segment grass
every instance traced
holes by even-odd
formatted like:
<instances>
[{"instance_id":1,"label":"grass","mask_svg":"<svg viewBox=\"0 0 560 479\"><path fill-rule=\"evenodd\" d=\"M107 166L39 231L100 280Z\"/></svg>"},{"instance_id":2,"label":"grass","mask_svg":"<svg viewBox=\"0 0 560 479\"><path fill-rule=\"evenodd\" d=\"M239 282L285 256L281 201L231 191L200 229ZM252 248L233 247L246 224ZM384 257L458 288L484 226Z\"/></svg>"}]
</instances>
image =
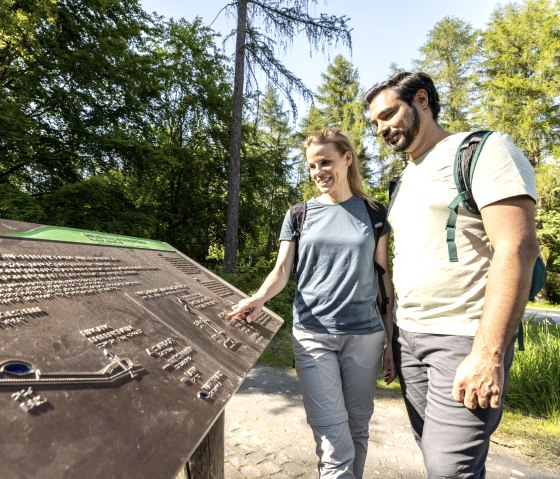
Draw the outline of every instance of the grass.
<instances>
[{"instance_id":1,"label":"grass","mask_svg":"<svg viewBox=\"0 0 560 479\"><path fill-rule=\"evenodd\" d=\"M560 427L560 327L554 324L538 323L530 321L524 321L525 337L525 351L516 353L510 373L510 383L506 403L512 410L528 415L543 418Z\"/></svg>"},{"instance_id":2,"label":"grass","mask_svg":"<svg viewBox=\"0 0 560 479\"><path fill-rule=\"evenodd\" d=\"M542 418L533 417L511 409L506 402L503 418L497 431L492 437L492 442L505 446L523 457L523 459L537 467L549 469L560 476L560 425L556 425L550 421Z\"/></svg>"},{"instance_id":3,"label":"grass","mask_svg":"<svg viewBox=\"0 0 560 479\"><path fill-rule=\"evenodd\" d=\"M276 333L276 334L272 341L267 346L265 350L259 358L259 362L271 366L286 368L293 366L292 339L291 338L291 329L285 325Z\"/></svg>"},{"instance_id":4,"label":"grass","mask_svg":"<svg viewBox=\"0 0 560 479\"><path fill-rule=\"evenodd\" d=\"M510 373L510 384L505 402L503 419L492 440L515 450L536 466L545 467L560 475L560 327L554 324L538 323L525 320L525 351L516 353Z\"/></svg>"}]
</instances>

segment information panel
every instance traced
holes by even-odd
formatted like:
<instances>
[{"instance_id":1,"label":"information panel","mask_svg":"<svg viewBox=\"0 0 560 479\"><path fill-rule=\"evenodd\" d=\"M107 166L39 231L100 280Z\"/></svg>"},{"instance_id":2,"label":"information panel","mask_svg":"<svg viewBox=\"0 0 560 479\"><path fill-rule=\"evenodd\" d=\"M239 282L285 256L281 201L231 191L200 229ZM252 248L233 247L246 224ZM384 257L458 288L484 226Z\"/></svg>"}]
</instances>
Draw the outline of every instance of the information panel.
<instances>
[{"instance_id":1,"label":"information panel","mask_svg":"<svg viewBox=\"0 0 560 479\"><path fill-rule=\"evenodd\" d=\"M102 233L0 220L0 478L172 478L182 468L282 323L282 318L265 309L253 323L228 318L225 313L245 295L166 243Z\"/></svg>"}]
</instances>

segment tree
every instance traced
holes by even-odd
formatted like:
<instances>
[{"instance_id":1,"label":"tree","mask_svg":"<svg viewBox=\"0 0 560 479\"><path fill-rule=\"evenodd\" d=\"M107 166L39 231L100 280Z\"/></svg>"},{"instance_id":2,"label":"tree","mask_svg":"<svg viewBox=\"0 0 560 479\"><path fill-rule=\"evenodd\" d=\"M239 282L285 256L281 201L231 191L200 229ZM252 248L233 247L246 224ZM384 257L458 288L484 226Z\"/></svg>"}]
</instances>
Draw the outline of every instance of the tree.
<instances>
[{"instance_id":1,"label":"tree","mask_svg":"<svg viewBox=\"0 0 560 479\"><path fill-rule=\"evenodd\" d=\"M366 182L370 178L370 158L366 151L366 135L371 136L372 128L364 112L363 92L360 88L358 70L354 68L353 64L341 55L337 55L327 68L326 72L321 74L322 82L319 86L316 97L316 103L311 107L307 117L303 119L300 137L301 141L311 133L329 127L338 128L348 134L354 144L362 173ZM303 191L305 199L312 196L316 191L306 174L300 187ZM305 165L304 161L300 166L301 171L305 171Z\"/></svg>"},{"instance_id":2,"label":"tree","mask_svg":"<svg viewBox=\"0 0 560 479\"><path fill-rule=\"evenodd\" d=\"M360 87L358 71L353 66L351 62L347 60L341 55L337 55L327 68L327 72L321 74L322 82L318 89L316 97L316 105L311 108L310 113L303 123L303 135L328 127L335 127L341 129L350 136L356 148L362 171L366 177L368 172L367 157L364 144L366 132L371 131L371 126L364 113L363 92Z\"/></svg>"},{"instance_id":3,"label":"tree","mask_svg":"<svg viewBox=\"0 0 560 479\"><path fill-rule=\"evenodd\" d=\"M350 32L347 26L347 17L339 17L322 14L318 17L311 16L308 12L309 3L317 3L313 0L239 0L228 4L225 8L236 8L238 22L235 58L234 100L231 129L229 178L228 176L228 217L225 254L225 268L227 272L235 272L238 236L239 186L240 180L239 176L241 151L242 95L245 78L245 59L249 70L248 83L256 82L256 70L263 71L271 83L285 93L295 114L296 108L292 95L293 91L300 93L306 98L312 98L310 90L291 72L282 64L275 53L278 48L285 51L297 34L302 30L314 48L325 42L329 45L340 41L351 46Z\"/></svg>"},{"instance_id":4,"label":"tree","mask_svg":"<svg viewBox=\"0 0 560 479\"><path fill-rule=\"evenodd\" d=\"M123 186L124 176L121 171L113 171L105 174L96 175L76 183L68 183L45 197L42 203L50 223L58 225L68 225L76 228L100 231L107 231L111 233L148 238L154 236L157 220L152 211L144 211L136 206L130 195Z\"/></svg>"},{"instance_id":5,"label":"tree","mask_svg":"<svg viewBox=\"0 0 560 479\"><path fill-rule=\"evenodd\" d=\"M556 304L560 303L560 244L558 240L560 236L560 160L556 159L555 161L544 162L536 168L536 179L538 196L537 211L537 233L541 250L548 272L547 284L544 291L545 299Z\"/></svg>"},{"instance_id":6,"label":"tree","mask_svg":"<svg viewBox=\"0 0 560 479\"><path fill-rule=\"evenodd\" d=\"M230 70L227 66L225 57L219 53L214 41L216 35L198 19L190 23L184 20L163 22L150 40L150 49L155 55L153 80L160 94L150 105L146 112L149 127L143 134L143 139L153 147L140 160L126 162L127 184L137 203L144 209L153 211L158 220L156 237L166 241L200 261L205 260L210 249L223 242L226 202L225 182L227 159L228 124L231 110Z\"/></svg>"},{"instance_id":7,"label":"tree","mask_svg":"<svg viewBox=\"0 0 560 479\"><path fill-rule=\"evenodd\" d=\"M36 222L52 221L61 226L99 229L115 233L152 237L169 242L201 261L205 260L211 247L224 242L225 226L228 126L231 109L231 73L214 42L215 35L197 19L194 23L166 21L146 15L134 0L93 2L39 0L35 2L0 0L0 26L4 27L0 44L0 216Z\"/></svg>"},{"instance_id":8,"label":"tree","mask_svg":"<svg viewBox=\"0 0 560 479\"><path fill-rule=\"evenodd\" d=\"M508 4L495 10L488 27L483 36L483 75L480 83L481 101L479 116L483 125L508 133L517 145L521 147L534 165L538 165L547 154L557 151L560 128L560 105L558 101L560 92L560 2L547 0L529 0L522 5Z\"/></svg>"},{"instance_id":9,"label":"tree","mask_svg":"<svg viewBox=\"0 0 560 479\"><path fill-rule=\"evenodd\" d=\"M258 115L253 134L250 138L250 150L247 154L249 158L245 165L243 188L245 201L241 208L248 214L240 215L240 223L245 225L241 231L251 231L250 238L245 235L245 243L251 242L251 250L256 251L268 261L276 249L277 239L285 212L296 200L296 190L293 178L293 151L295 147L295 139L290 126L289 111L284 110L278 94L269 83L260 102Z\"/></svg>"},{"instance_id":10,"label":"tree","mask_svg":"<svg viewBox=\"0 0 560 479\"><path fill-rule=\"evenodd\" d=\"M134 141L128 130L142 108L147 97L155 95L147 77L150 58L142 49L143 39L149 32L150 19L133 0L122 1L86 2L40 0L32 2L1 0L0 5L2 36L0 42L0 154L3 160L0 181L7 182L34 195L44 195L68 182L78 182L84 174L91 174L116 166L126 144Z\"/></svg>"},{"instance_id":11,"label":"tree","mask_svg":"<svg viewBox=\"0 0 560 479\"><path fill-rule=\"evenodd\" d=\"M428 35L428 39L420 49L422 57L415 62L418 69L426 72L432 77L439 91L441 110L439 119L442 126L447 129L457 132L470 130L469 114L472 109L474 97L473 86L476 65L480 61L477 55L478 49L478 32L473 30L471 25L459 19L451 17L446 17L437 23Z\"/></svg>"}]
</instances>

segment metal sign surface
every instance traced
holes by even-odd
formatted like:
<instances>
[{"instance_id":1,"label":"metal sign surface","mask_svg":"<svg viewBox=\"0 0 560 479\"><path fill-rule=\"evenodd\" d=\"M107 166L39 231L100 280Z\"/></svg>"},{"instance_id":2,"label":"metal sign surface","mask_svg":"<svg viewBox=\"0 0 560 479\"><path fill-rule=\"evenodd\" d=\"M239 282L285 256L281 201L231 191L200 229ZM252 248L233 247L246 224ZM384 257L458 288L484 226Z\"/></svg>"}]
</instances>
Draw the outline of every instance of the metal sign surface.
<instances>
[{"instance_id":1,"label":"metal sign surface","mask_svg":"<svg viewBox=\"0 0 560 479\"><path fill-rule=\"evenodd\" d=\"M245 295L168 244L144 239L0 220L0 478L173 478L195 450L283 321L267 309L252 323L228 319L225 312Z\"/></svg>"}]
</instances>

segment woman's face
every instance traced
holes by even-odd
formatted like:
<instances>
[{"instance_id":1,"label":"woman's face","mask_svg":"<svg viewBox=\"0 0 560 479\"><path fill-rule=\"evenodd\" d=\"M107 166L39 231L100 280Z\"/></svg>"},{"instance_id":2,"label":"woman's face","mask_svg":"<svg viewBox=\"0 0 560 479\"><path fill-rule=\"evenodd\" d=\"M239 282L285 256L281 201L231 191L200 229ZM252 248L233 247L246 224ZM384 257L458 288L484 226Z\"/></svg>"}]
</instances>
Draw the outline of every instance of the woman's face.
<instances>
[{"instance_id":1,"label":"woman's face","mask_svg":"<svg viewBox=\"0 0 560 479\"><path fill-rule=\"evenodd\" d=\"M321 193L335 196L337 192L344 192L348 187L347 172L352 160L352 153L349 151L343 154L337 151L333 143L326 144L313 144L306 149L306 156L311 178L314 181Z\"/></svg>"}]
</instances>

